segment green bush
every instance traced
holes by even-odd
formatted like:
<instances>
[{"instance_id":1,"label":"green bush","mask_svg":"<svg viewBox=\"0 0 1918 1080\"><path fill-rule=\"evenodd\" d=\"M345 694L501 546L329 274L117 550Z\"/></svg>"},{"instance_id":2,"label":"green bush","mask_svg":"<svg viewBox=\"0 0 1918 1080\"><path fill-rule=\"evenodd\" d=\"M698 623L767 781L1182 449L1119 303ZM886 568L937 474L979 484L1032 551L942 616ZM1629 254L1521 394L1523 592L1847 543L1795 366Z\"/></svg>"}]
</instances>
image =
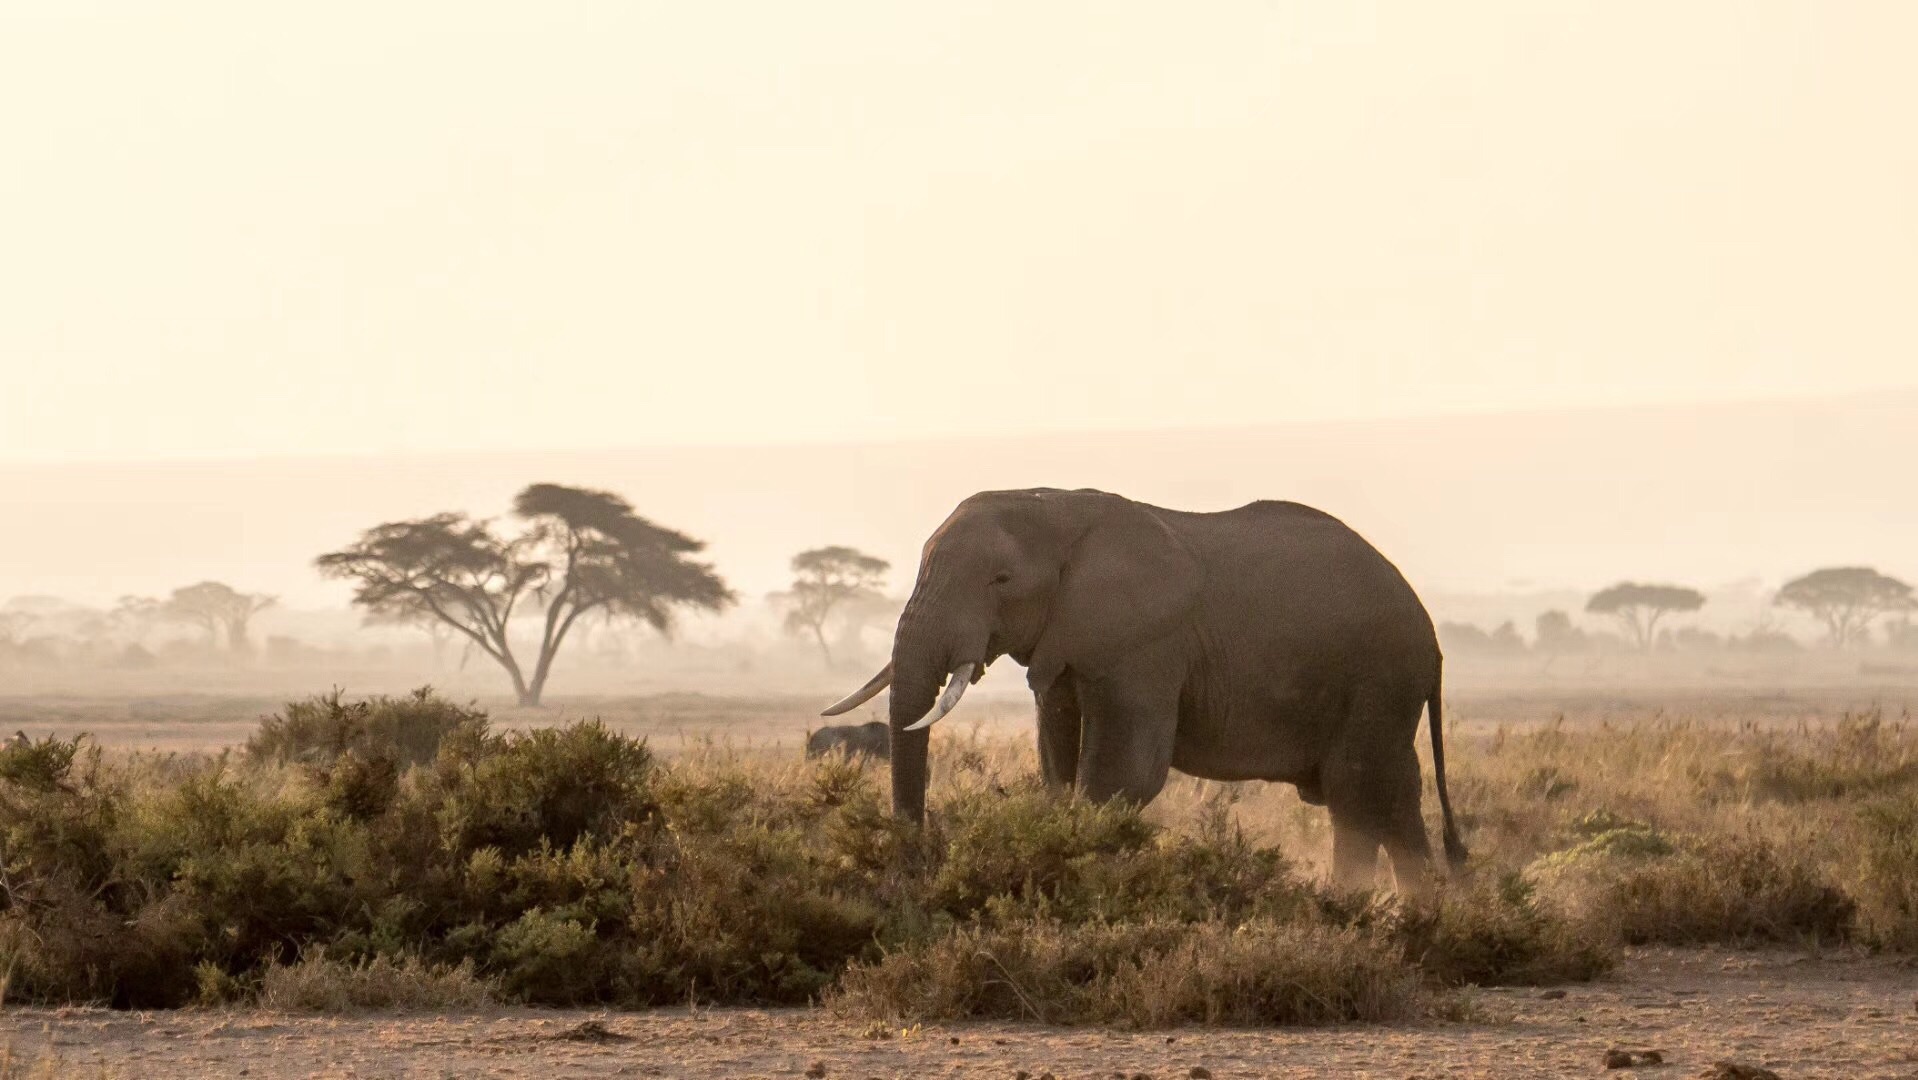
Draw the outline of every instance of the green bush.
<instances>
[{"instance_id":1,"label":"green bush","mask_svg":"<svg viewBox=\"0 0 1918 1080\"><path fill-rule=\"evenodd\" d=\"M847 971L830 1003L842 1014L910 1021L976 1018L1165 1026L1189 1023L1250 1025L1394 1021L1419 1015L1424 1005L1416 976L1381 943L1360 932L1309 923L1148 922L1071 924L1046 919L964 926Z\"/></svg>"},{"instance_id":2,"label":"green bush","mask_svg":"<svg viewBox=\"0 0 1918 1080\"><path fill-rule=\"evenodd\" d=\"M1430 896L1405 899L1389 904L1379 922L1385 937L1396 945L1405 961L1416 965L1430 981L1446 986L1536 985L1572 981L1588 981L1611 970L1617 961L1614 948L1540 905L1532 885L1516 874L1507 874L1490 883L1476 882L1454 885Z\"/></svg>"},{"instance_id":3,"label":"green bush","mask_svg":"<svg viewBox=\"0 0 1918 1080\"><path fill-rule=\"evenodd\" d=\"M1275 850L1252 845L1217 813L1191 834L1168 834L1127 808L1051 798L1033 781L1002 797L963 791L938 803L935 827L921 831L891 818L873 775L834 758L773 774L731 761L690 761L662 768L642 745L590 721L555 730L492 735L476 713L450 726L430 761L405 768L364 719L378 711L331 700L291 707L269 741L287 752L252 751L241 768L226 760L131 759L116 769L76 742L1 780L9 869L20 882L0 911L0 962L15 970L14 996L37 1001L104 1000L140 1007L271 994L290 1001L371 1002L376 985L464 970L502 997L541 1003L804 1002L825 994L852 964L873 964L891 950L928 946L967 926L1057 924L1096 947L1126 926L1320 925L1316 897ZM316 722L344 717L323 740L308 740ZM1216 1005L1181 1005L1165 1015L1216 1012ZM424 694L402 703L444 716Z\"/></svg>"},{"instance_id":4,"label":"green bush","mask_svg":"<svg viewBox=\"0 0 1918 1080\"><path fill-rule=\"evenodd\" d=\"M1628 944L1661 944L1838 942L1853 932L1857 903L1803 855L1787 855L1764 838L1744 836L1688 837L1674 843L1640 826L1609 830L1575 847L1537 860L1530 873L1543 889L1586 925Z\"/></svg>"},{"instance_id":5,"label":"green bush","mask_svg":"<svg viewBox=\"0 0 1918 1080\"><path fill-rule=\"evenodd\" d=\"M19 744L9 742L0 746L0 780L30 791L48 792L63 786L86 737L82 735L72 739L64 740L50 737L36 742L31 741Z\"/></svg>"},{"instance_id":6,"label":"green bush","mask_svg":"<svg viewBox=\"0 0 1918 1080\"><path fill-rule=\"evenodd\" d=\"M0 972L7 972L9 996L22 1000L178 1003L187 989L176 985L180 966L190 966L201 942L190 909L164 889L152 890L123 867L128 831L128 783L105 765L98 749L77 739L47 741L5 751L8 768L0 773L0 868L7 884L0 892Z\"/></svg>"},{"instance_id":7,"label":"green bush","mask_svg":"<svg viewBox=\"0 0 1918 1080\"><path fill-rule=\"evenodd\" d=\"M1622 817L1601 808L1572 821L1565 831L1573 844L1545 856L1534 865L1541 870L1581 866L1594 861L1654 858L1672 854L1676 849L1670 839L1661 831L1647 824Z\"/></svg>"},{"instance_id":8,"label":"green bush","mask_svg":"<svg viewBox=\"0 0 1918 1080\"><path fill-rule=\"evenodd\" d=\"M337 1013L363 1009L396 1010L478 1009L502 999L497 984L478 975L471 963L454 966L429 964L414 956L379 956L357 962L339 961L326 956L323 949L318 949L293 964L270 963L260 975L259 986L250 999L264 1008L287 1012ZM201 998L209 1004L236 998L232 983L223 974L212 973Z\"/></svg>"},{"instance_id":9,"label":"green bush","mask_svg":"<svg viewBox=\"0 0 1918 1080\"><path fill-rule=\"evenodd\" d=\"M288 704L280 714L263 719L257 732L246 743L246 754L251 761L278 764L324 765L352 753L367 759L389 759L400 767L433 760L442 742L450 737L473 738L483 735L489 725L485 713L470 706L462 707L422 687L402 698L379 696L348 702L340 689Z\"/></svg>"},{"instance_id":10,"label":"green bush","mask_svg":"<svg viewBox=\"0 0 1918 1080\"><path fill-rule=\"evenodd\" d=\"M595 720L562 728L485 737L440 754L421 786L424 796L436 803L435 809L448 849L461 854L492 846L512 856L532 851L544 843L563 848L590 834L608 839L649 818L655 809L649 783L653 757L643 744L609 731Z\"/></svg>"},{"instance_id":11,"label":"green bush","mask_svg":"<svg viewBox=\"0 0 1918 1080\"><path fill-rule=\"evenodd\" d=\"M1277 849L1254 847L1228 823L1223 806L1203 815L1196 835L1169 834L1146 821L1138 808L1121 803L1097 804L1082 800L1061 801L1034 782L1006 794L969 793L944 806L936 842L943 840L942 862L934 876L929 901L935 908L960 919L991 911L1036 911L1072 922L1158 918L1197 921L1214 918L1238 921L1258 915L1291 916L1309 907L1314 898Z\"/></svg>"}]
</instances>

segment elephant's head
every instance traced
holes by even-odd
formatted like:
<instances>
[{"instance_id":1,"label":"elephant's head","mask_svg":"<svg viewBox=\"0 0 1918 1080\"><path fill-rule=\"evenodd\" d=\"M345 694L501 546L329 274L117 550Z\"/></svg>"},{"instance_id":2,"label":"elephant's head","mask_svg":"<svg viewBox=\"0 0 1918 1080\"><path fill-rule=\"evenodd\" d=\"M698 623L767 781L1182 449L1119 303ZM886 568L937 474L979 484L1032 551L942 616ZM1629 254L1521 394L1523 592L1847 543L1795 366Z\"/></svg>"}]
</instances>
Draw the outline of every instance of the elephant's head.
<instances>
[{"instance_id":1,"label":"elephant's head","mask_svg":"<svg viewBox=\"0 0 1918 1080\"><path fill-rule=\"evenodd\" d=\"M894 811L915 820L923 819L929 726L947 713L992 661L1005 654L1026 667L1031 688L1042 693L1067 667L1094 672L1119 660L1127 650L1177 626L1196 600L1201 577L1200 566L1159 516L1140 504L1100 491L1033 490L980 493L964 501L925 543L914 591L898 623L891 662L861 689L826 711L827 716L848 711L890 686Z\"/></svg>"}]
</instances>

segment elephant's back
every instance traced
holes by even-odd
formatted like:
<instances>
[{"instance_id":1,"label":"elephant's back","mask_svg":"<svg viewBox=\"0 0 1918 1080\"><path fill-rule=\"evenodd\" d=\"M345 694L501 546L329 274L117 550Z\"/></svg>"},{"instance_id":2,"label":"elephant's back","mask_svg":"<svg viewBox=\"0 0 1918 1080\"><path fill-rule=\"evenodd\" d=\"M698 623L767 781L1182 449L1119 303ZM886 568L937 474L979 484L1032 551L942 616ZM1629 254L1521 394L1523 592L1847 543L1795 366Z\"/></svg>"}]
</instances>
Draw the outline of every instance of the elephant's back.
<instances>
[{"instance_id":1,"label":"elephant's back","mask_svg":"<svg viewBox=\"0 0 1918 1080\"><path fill-rule=\"evenodd\" d=\"M1208 570L1209 603L1250 609L1244 614L1291 636L1312 638L1324 644L1358 645L1365 640L1396 650L1436 642L1430 617L1413 588L1394 564L1359 533L1331 514L1296 502L1260 501L1226 512L1182 515L1175 527L1187 539Z\"/></svg>"}]
</instances>

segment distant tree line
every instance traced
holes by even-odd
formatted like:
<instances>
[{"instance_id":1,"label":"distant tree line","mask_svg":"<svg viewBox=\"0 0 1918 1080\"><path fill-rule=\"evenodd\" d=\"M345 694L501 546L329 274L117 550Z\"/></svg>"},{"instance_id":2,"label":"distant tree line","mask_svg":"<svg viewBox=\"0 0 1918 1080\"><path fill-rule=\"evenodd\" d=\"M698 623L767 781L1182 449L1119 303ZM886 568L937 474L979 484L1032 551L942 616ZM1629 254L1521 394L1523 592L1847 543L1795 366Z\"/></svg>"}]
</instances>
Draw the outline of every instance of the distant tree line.
<instances>
[{"instance_id":1,"label":"distant tree line","mask_svg":"<svg viewBox=\"0 0 1918 1080\"><path fill-rule=\"evenodd\" d=\"M623 497L605 491L540 482L520 490L504 518L479 519L453 512L374 525L350 544L314 560L321 575L349 583L366 625L418 627L432 640L436 657L451 643L463 643L463 657L485 656L504 672L522 704L539 705L565 645L596 626L640 625L669 640L682 612L720 612L738 602L735 594L702 555L705 543L640 515ZM1437 627L1443 648L1453 653L1562 655L1584 652L1725 649L1776 651L1803 647L1763 617L1746 633L1726 636L1685 623L1684 618L1705 608L1707 595L1689 586L1626 580L1592 593L1582 611L1603 621L1601 628L1580 627L1567 610L1548 610L1534 619L1529 640L1512 619L1490 629L1448 620ZM198 653L243 657L253 652L252 619L275 604L276 598L208 580L175 589L165 597L125 596L111 611L99 612L47 598L17 598L0 607L0 663L45 652L52 635L120 643L122 667L152 661L146 641L162 625L178 625L198 632ZM802 550L790 559L791 583L764 598L788 635L814 649L827 669L865 649L869 629L888 629L902 602L886 593L887 561L847 545L826 545ZM1769 605L1794 610L1822 623L1829 646L1847 648L1872 643L1879 627L1886 646L1918 649L1917 601L1909 584L1865 566L1818 569L1784 584Z\"/></svg>"},{"instance_id":2,"label":"distant tree line","mask_svg":"<svg viewBox=\"0 0 1918 1080\"><path fill-rule=\"evenodd\" d=\"M157 659L149 647L154 635L167 626L183 626L199 633L194 652L244 658L252 656L254 646L250 630L254 616L278 602L272 595L241 592L222 582L206 581L173 589L167 597L122 596L111 610L100 610L45 596L14 597L0 608L0 659L48 659L58 653L60 643L81 643L94 661L111 660L118 666L138 667L151 665ZM102 648L116 650L111 658L99 655Z\"/></svg>"},{"instance_id":3,"label":"distant tree line","mask_svg":"<svg viewBox=\"0 0 1918 1080\"><path fill-rule=\"evenodd\" d=\"M1591 632L1576 626L1568 612L1550 609L1535 618L1533 639L1528 643L1510 619L1489 631L1468 623L1444 622L1438 627L1442 646L1467 653L1512 653L1530 650L1549 656L1615 646L1634 650L1726 648L1753 651L1785 651L1802 647L1800 643L1762 618L1746 635L1724 635L1692 626L1659 628L1664 619L1699 611L1708 602L1703 592L1684 586L1623 581L1595 592L1585 604L1585 612L1609 618L1618 629L1617 633ZM1827 644L1841 649L1870 643L1872 627L1882 620L1886 646L1918 648L1918 625L1912 621L1918 605L1911 585L1867 567L1838 567L1817 570L1784 584L1772 598L1771 606L1795 609L1824 624Z\"/></svg>"}]
</instances>

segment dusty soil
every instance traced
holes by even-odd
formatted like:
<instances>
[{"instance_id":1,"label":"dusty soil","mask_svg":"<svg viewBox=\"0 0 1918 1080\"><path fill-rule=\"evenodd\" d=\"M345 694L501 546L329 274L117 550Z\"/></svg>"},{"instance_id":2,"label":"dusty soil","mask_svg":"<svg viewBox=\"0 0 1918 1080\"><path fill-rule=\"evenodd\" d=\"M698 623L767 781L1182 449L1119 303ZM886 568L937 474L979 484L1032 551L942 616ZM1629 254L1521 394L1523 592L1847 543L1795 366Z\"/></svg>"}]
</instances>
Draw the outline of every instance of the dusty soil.
<instances>
[{"instance_id":1,"label":"dusty soil","mask_svg":"<svg viewBox=\"0 0 1918 1080\"><path fill-rule=\"evenodd\" d=\"M52 1056L57 1075L125 1077L550 1077L585 1076L738 1077L828 1077L1035 1077L1190 1077L1197 1066L1213 1076L1491 1077L1604 1075L1607 1049L1657 1050L1665 1063L1611 1075L1699 1076L1724 1059L1774 1070L1782 1077L1918 1077L1918 968L1907 962L1853 956L1707 950L1635 951L1610 980L1557 992L1521 989L1480 992L1477 1022L1291 1030L1110 1031L999 1023L946 1024L870 1038L862 1024L835 1020L819 1010L673 1009L641 1013L508 1009L453 1015L288 1016L247 1011L151 1013L13 1008L0 1011L0 1048L11 1047L18 1076L42 1075L36 1059Z\"/></svg>"}]
</instances>

